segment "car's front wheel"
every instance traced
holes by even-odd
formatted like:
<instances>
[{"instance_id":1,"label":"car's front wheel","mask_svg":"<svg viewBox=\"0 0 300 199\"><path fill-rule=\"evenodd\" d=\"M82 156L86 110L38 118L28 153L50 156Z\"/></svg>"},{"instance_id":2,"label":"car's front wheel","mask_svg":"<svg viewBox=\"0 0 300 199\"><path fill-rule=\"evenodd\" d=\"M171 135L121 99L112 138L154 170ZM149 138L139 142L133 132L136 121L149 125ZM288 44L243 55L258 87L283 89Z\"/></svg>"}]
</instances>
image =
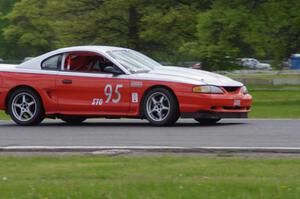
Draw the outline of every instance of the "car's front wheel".
<instances>
[{"instance_id":1,"label":"car's front wheel","mask_svg":"<svg viewBox=\"0 0 300 199\"><path fill-rule=\"evenodd\" d=\"M37 93L34 91L30 89L26 88L22 88L15 90L10 96L8 103L8 112L10 115L13 121L20 125L24 126L28 126L37 125L42 122L45 116L44 115L44 111L41 100Z\"/></svg>"},{"instance_id":2,"label":"car's front wheel","mask_svg":"<svg viewBox=\"0 0 300 199\"><path fill-rule=\"evenodd\" d=\"M178 120L180 113L179 115L179 111L178 104L176 98L173 94L173 93L168 90L164 88L155 88L146 94L143 104L143 111L146 118L151 124L158 126L166 126L174 124Z\"/></svg>"}]
</instances>

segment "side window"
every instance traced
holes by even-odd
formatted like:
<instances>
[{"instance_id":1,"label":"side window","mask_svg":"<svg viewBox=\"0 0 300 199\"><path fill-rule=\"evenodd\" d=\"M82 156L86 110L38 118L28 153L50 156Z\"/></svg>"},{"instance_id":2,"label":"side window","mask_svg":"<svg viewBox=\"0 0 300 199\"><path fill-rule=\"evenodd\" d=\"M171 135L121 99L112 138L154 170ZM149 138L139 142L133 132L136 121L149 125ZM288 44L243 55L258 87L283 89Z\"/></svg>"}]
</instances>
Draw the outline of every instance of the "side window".
<instances>
[{"instance_id":1,"label":"side window","mask_svg":"<svg viewBox=\"0 0 300 199\"><path fill-rule=\"evenodd\" d=\"M41 69L50 70L59 70L61 66L62 56L63 55L56 55L54 56L53 56L43 61L41 67L43 68Z\"/></svg>"},{"instance_id":2,"label":"side window","mask_svg":"<svg viewBox=\"0 0 300 199\"><path fill-rule=\"evenodd\" d=\"M97 73L104 73L104 69L108 66L113 66L114 68L114 64L110 61L104 57L98 54L91 52L74 52L66 54L66 56L64 64L64 71L75 72Z\"/></svg>"}]
</instances>

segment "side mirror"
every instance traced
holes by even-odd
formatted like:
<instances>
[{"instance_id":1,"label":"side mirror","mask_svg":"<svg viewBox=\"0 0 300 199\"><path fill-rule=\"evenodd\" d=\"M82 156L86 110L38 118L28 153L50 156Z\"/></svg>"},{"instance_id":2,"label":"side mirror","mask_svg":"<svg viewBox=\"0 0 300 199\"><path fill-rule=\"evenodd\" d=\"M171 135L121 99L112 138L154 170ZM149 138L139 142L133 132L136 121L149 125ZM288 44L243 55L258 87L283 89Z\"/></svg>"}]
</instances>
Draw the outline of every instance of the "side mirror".
<instances>
[{"instance_id":1,"label":"side mirror","mask_svg":"<svg viewBox=\"0 0 300 199\"><path fill-rule=\"evenodd\" d=\"M115 67L111 66L108 66L104 68L104 72L107 73L112 73L114 75L119 75L124 74L123 71L122 71L119 69Z\"/></svg>"}]
</instances>

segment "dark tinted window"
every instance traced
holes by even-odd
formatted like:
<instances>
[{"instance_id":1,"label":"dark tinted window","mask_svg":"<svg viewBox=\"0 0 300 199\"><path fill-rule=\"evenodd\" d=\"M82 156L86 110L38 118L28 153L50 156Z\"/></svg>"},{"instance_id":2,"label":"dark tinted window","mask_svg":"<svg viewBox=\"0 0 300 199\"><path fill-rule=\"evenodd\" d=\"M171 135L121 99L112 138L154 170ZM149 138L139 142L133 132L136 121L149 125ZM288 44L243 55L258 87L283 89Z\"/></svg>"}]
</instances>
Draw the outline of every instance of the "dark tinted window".
<instances>
[{"instance_id":1,"label":"dark tinted window","mask_svg":"<svg viewBox=\"0 0 300 199\"><path fill-rule=\"evenodd\" d=\"M92 52L73 52L68 54L67 53L64 65L64 71L77 72L98 73L104 73L104 69L109 66L114 67L114 64L108 60L104 57Z\"/></svg>"},{"instance_id":2,"label":"dark tinted window","mask_svg":"<svg viewBox=\"0 0 300 199\"><path fill-rule=\"evenodd\" d=\"M43 61L42 65L42 69L51 70L59 70L61 67L62 55L55 55L57 56L53 56Z\"/></svg>"}]
</instances>

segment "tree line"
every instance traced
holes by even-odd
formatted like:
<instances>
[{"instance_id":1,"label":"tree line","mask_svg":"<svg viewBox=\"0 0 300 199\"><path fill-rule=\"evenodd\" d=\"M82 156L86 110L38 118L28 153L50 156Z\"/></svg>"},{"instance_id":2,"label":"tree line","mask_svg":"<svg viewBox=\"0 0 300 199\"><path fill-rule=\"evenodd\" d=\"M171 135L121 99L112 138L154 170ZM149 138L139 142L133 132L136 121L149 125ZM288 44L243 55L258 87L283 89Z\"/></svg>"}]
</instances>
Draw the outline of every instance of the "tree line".
<instances>
[{"instance_id":1,"label":"tree line","mask_svg":"<svg viewBox=\"0 0 300 199\"><path fill-rule=\"evenodd\" d=\"M300 52L300 5L298 0L75 0L0 0L0 57L8 59L20 59L24 57L33 56L61 47L80 45L112 45L132 48L143 52L159 60L177 63L181 61L194 60L202 61L204 67L212 69L226 69L234 59L244 57L253 57L278 61L288 58L293 53Z\"/></svg>"}]
</instances>

